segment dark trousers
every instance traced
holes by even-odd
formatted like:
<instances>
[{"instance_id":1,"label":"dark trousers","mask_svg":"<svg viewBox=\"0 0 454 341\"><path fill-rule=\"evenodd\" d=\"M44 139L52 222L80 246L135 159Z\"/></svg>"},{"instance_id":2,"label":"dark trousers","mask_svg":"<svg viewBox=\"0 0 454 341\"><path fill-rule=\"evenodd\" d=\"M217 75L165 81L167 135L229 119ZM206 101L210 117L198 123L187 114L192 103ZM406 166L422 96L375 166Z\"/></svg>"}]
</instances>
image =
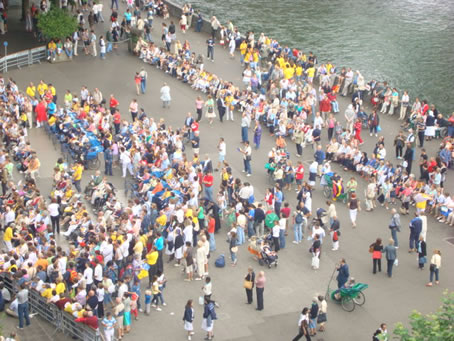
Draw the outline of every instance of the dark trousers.
<instances>
[{"instance_id":1,"label":"dark trousers","mask_svg":"<svg viewBox=\"0 0 454 341\"><path fill-rule=\"evenodd\" d=\"M223 122L223 118L225 114L225 107L218 107L219 117L221 122Z\"/></svg>"},{"instance_id":2,"label":"dark trousers","mask_svg":"<svg viewBox=\"0 0 454 341\"><path fill-rule=\"evenodd\" d=\"M422 148L424 145L424 139L425 133L424 131L420 131L418 132L419 146Z\"/></svg>"},{"instance_id":3,"label":"dark trousers","mask_svg":"<svg viewBox=\"0 0 454 341\"><path fill-rule=\"evenodd\" d=\"M294 339L293 337L292 341L296 341L301 339L304 335L306 337L306 341L311 341L311 338L308 331L307 330L305 335L303 331L303 330L300 329L298 334Z\"/></svg>"},{"instance_id":4,"label":"dark trousers","mask_svg":"<svg viewBox=\"0 0 454 341\"><path fill-rule=\"evenodd\" d=\"M51 219L53 234L54 232L54 235L56 230L59 235L60 231L60 227L59 223L60 217L59 215L57 216L52 216L50 217Z\"/></svg>"},{"instance_id":5,"label":"dark trousers","mask_svg":"<svg viewBox=\"0 0 454 341\"><path fill-rule=\"evenodd\" d=\"M279 239L278 237L273 237L273 240L275 252L278 252L280 250L280 246Z\"/></svg>"},{"instance_id":6,"label":"dark trousers","mask_svg":"<svg viewBox=\"0 0 454 341\"><path fill-rule=\"evenodd\" d=\"M207 59L211 59L214 60L214 47L212 47L208 46L207 53Z\"/></svg>"},{"instance_id":7,"label":"dark trousers","mask_svg":"<svg viewBox=\"0 0 454 341\"><path fill-rule=\"evenodd\" d=\"M158 251L159 255L157 262L157 271L161 271L159 272L163 273L163 250L160 250Z\"/></svg>"},{"instance_id":8,"label":"dark trousers","mask_svg":"<svg viewBox=\"0 0 454 341\"><path fill-rule=\"evenodd\" d=\"M395 150L396 152L396 158L398 157L402 157L403 153L403 147L401 146L396 146Z\"/></svg>"},{"instance_id":9,"label":"dark trousers","mask_svg":"<svg viewBox=\"0 0 454 341\"><path fill-rule=\"evenodd\" d=\"M303 153L303 149L301 144L296 144L296 148L297 152L298 155L302 155Z\"/></svg>"},{"instance_id":10,"label":"dark trousers","mask_svg":"<svg viewBox=\"0 0 454 341\"><path fill-rule=\"evenodd\" d=\"M373 272L375 275L377 268L377 264L378 266L378 271L381 272L381 259L373 259Z\"/></svg>"},{"instance_id":11,"label":"dark trousers","mask_svg":"<svg viewBox=\"0 0 454 341\"><path fill-rule=\"evenodd\" d=\"M151 287L153 281L153 277L156 275L157 271L157 264L153 264L155 265L150 265L148 272L149 272L149 287Z\"/></svg>"},{"instance_id":12,"label":"dark trousers","mask_svg":"<svg viewBox=\"0 0 454 341\"><path fill-rule=\"evenodd\" d=\"M245 289L246 291L247 299L247 303L250 304L253 302L253 291L252 289L248 290L250 289Z\"/></svg>"},{"instance_id":13,"label":"dark trousers","mask_svg":"<svg viewBox=\"0 0 454 341\"><path fill-rule=\"evenodd\" d=\"M113 164L112 160L109 160L105 161L105 175L111 176L113 175L112 164Z\"/></svg>"},{"instance_id":14,"label":"dark trousers","mask_svg":"<svg viewBox=\"0 0 454 341\"><path fill-rule=\"evenodd\" d=\"M120 124L118 123L114 123L115 133L116 135L120 133Z\"/></svg>"},{"instance_id":15,"label":"dark trousers","mask_svg":"<svg viewBox=\"0 0 454 341\"><path fill-rule=\"evenodd\" d=\"M387 273L388 277L392 277L392 270L394 263L395 260L389 260L388 258L387 263Z\"/></svg>"},{"instance_id":16,"label":"dark trousers","mask_svg":"<svg viewBox=\"0 0 454 341\"><path fill-rule=\"evenodd\" d=\"M332 137L333 137L334 129L335 128L328 128L328 141L331 141Z\"/></svg>"},{"instance_id":17,"label":"dark trousers","mask_svg":"<svg viewBox=\"0 0 454 341\"><path fill-rule=\"evenodd\" d=\"M256 288L257 302L257 309L259 310L263 310L264 308L264 300L263 296L264 292L264 288Z\"/></svg>"},{"instance_id":18,"label":"dark trousers","mask_svg":"<svg viewBox=\"0 0 454 341\"><path fill-rule=\"evenodd\" d=\"M197 109L197 117L196 121L199 122L202 118L202 109Z\"/></svg>"}]
</instances>

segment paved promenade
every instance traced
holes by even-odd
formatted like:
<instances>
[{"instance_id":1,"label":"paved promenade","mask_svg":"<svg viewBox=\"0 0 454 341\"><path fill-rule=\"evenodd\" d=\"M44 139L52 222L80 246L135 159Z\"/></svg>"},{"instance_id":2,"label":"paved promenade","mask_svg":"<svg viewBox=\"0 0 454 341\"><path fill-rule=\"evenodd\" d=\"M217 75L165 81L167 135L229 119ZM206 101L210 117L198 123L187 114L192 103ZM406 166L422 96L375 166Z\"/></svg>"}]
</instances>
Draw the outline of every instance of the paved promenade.
<instances>
[{"instance_id":1,"label":"paved promenade","mask_svg":"<svg viewBox=\"0 0 454 341\"><path fill-rule=\"evenodd\" d=\"M213 297L221 306L217 311L218 318L214 328L215 340L291 340L296 334L299 314L304 306L309 306L315 293L324 294L335 265L344 256L350 266L350 273L360 282L368 283L365 305L350 313L328 300L328 320L326 332L317 334L314 340L368 340L382 321L391 326L398 321L406 321L411 310L416 309L428 314L439 306L441 293L447 288L453 289L454 279L453 265L448 262L454 258L454 247L444 239L454 236L453 229L430 218L428 226L428 255L435 247L442 250L441 284L430 289L425 287L429 274L428 269L419 272L415 255L407 253L409 215L402 218L402 231L400 235L399 264L390 280L384 273L372 274L372 260L367 248L378 236L387 241L390 236L388 225L390 212L380 207L372 213L360 212L358 218L358 229L352 230L345 204L336 203L342 231L339 252L330 251L330 243L327 239L319 271L311 271L310 242L306 241L299 245L292 244L292 232L287 238L287 247L279 253L280 262L278 268L262 269L247 251L246 246L240 247L238 266L233 269L228 263L224 269L214 268L213 260L222 252L228 257L228 245L225 241L225 226L216 237L217 251L211 256L210 273L213 283ZM42 79L55 85L61 102L66 88L77 94L83 84L90 89L98 87L106 98L113 93L119 101L122 117L129 119L128 107L132 98L137 98L140 107L156 119L163 118L173 127L181 127L188 111L195 112L194 98L199 94L186 85L151 66L143 64L137 57L128 54L126 46L121 46L117 54L108 54L106 60L81 55L69 63L35 65L27 69L12 71L8 75L14 78L23 91L30 80L36 84ZM163 340L185 340L182 320L184 305L190 297L196 302L201 294L201 282L185 283L179 269L169 266L164 269L169 282L163 294L168 304L161 312L154 312L148 317L141 314L139 322L133 322L132 332L124 340L137 340L146 337ZM219 137L225 137L227 145L227 161L231 164L234 176L246 180L242 171L242 157L236 150L241 141L239 113L235 113L235 121L218 122L209 127L207 120L201 121L201 155L207 153L213 161L217 161L216 147ZM39 186L46 195L50 192L52 170L60 151L59 146L53 146L43 130L34 128L28 133L41 161ZM267 278L265 293L265 309L260 313L247 304L242 280L251 264L256 271L265 270ZM247 178L253 185L256 199L262 199L269 184L264 167L268 152L275 142L264 130L260 151L253 151L252 160L253 177ZM241 66L238 59L229 59L227 51L217 46L215 50L215 62L206 62L206 68L222 78L241 84ZM185 36L177 30L177 38L183 41L188 39L195 53L206 53L206 35L194 33L192 28ZM398 130L398 120L382 118L381 124L389 156L393 155L392 141ZM135 93L134 74L145 65L149 76L147 93L137 97ZM162 109L158 91L165 81L171 88L172 102L170 109ZM196 304L195 335L194 340L201 340L205 336L200 327L202 320L202 308ZM319 207L325 207L325 200L318 186L313 197L313 212ZM371 152L377 140L364 134L365 138L364 150ZM160 18L154 21L153 38L160 43ZM112 181L120 189L124 188L118 167ZM293 208L296 202L295 191L284 193ZM313 153L309 147L303 153L302 160L311 161ZM45 340L45 336L33 337L26 331L23 340ZM430 155L436 151L437 140L427 147ZM293 143L288 142L293 161L297 159ZM341 118L348 102L341 98ZM83 184L87 183L90 173L86 171ZM325 143L327 138L324 130L322 138ZM350 175L340 171L344 178ZM364 183L360 181L359 186L363 189ZM185 153L192 153L189 147Z\"/></svg>"}]
</instances>

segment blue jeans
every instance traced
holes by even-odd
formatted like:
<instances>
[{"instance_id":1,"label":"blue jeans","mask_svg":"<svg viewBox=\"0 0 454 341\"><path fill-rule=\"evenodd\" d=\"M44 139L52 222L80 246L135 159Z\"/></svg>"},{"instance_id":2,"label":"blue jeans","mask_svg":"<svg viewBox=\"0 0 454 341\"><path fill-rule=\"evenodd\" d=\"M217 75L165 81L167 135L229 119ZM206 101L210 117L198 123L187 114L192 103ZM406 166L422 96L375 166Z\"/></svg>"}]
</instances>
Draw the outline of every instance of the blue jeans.
<instances>
[{"instance_id":1,"label":"blue jeans","mask_svg":"<svg viewBox=\"0 0 454 341\"><path fill-rule=\"evenodd\" d=\"M388 277L392 277L392 270L395 260L389 260L388 258L387 263L387 273Z\"/></svg>"},{"instance_id":2,"label":"blue jeans","mask_svg":"<svg viewBox=\"0 0 454 341\"><path fill-rule=\"evenodd\" d=\"M245 233L243 228L239 226L237 228L237 245L241 245L245 243Z\"/></svg>"},{"instance_id":3,"label":"blue jeans","mask_svg":"<svg viewBox=\"0 0 454 341\"><path fill-rule=\"evenodd\" d=\"M245 142L249 142L248 137L248 128L247 126L245 127L241 127L241 132L242 140L243 144Z\"/></svg>"},{"instance_id":4,"label":"blue jeans","mask_svg":"<svg viewBox=\"0 0 454 341\"><path fill-rule=\"evenodd\" d=\"M26 302L22 304L18 304L18 308L19 326L21 328L25 327L24 326L23 322L25 316L26 326L29 326L30 324L29 313L29 307L28 302Z\"/></svg>"},{"instance_id":5,"label":"blue jeans","mask_svg":"<svg viewBox=\"0 0 454 341\"><path fill-rule=\"evenodd\" d=\"M141 85L141 90L142 94L145 94L146 88L146 80L141 80L140 87Z\"/></svg>"},{"instance_id":6,"label":"blue jeans","mask_svg":"<svg viewBox=\"0 0 454 341\"><path fill-rule=\"evenodd\" d=\"M211 59L214 60L214 47L210 47L210 45L207 50L207 59Z\"/></svg>"},{"instance_id":7,"label":"blue jeans","mask_svg":"<svg viewBox=\"0 0 454 341\"><path fill-rule=\"evenodd\" d=\"M410 232L409 243L409 247L410 249L414 249L416 248L416 244L417 244L419 236L415 234L411 233Z\"/></svg>"},{"instance_id":8,"label":"blue jeans","mask_svg":"<svg viewBox=\"0 0 454 341\"><path fill-rule=\"evenodd\" d=\"M332 111L335 113L338 113L339 112L339 108L338 103L337 101L332 101L334 102L331 102L332 107Z\"/></svg>"},{"instance_id":9,"label":"blue jeans","mask_svg":"<svg viewBox=\"0 0 454 341\"><path fill-rule=\"evenodd\" d=\"M106 51L108 53L112 52L113 48L113 46L111 42L107 42L107 46Z\"/></svg>"},{"instance_id":10,"label":"blue jeans","mask_svg":"<svg viewBox=\"0 0 454 341\"><path fill-rule=\"evenodd\" d=\"M80 183L81 183L81 180L75 180L73 181L74 185L79 193L82 191Z\"/></svg>"},{"instance_id":11,"label":"blue jeans","mask_svg":"<svg viewBox=\"0 0 454 341\"><path fill-rule=\"evenodd\" d=\"M286 242L285 235L285 231L284 229L280 229L279 234L279 239L280 249L281 249L285 248Z\"/></svg>"},{"instance_id":12,"label":"blue jeans","mask_svg":"<svg viewBox=\"0 0 454 341\"><path fill-rule=\"evenodd\" d=\"M246 173L250 174L252 173L251 168L250 161L245 159L243 159L244 164L244 168L245 172L248 172Z\"/></svg>"},{"instance_id":13,"label":"blue jeans","mask_svg":"<svg viewBox=\"0 0 454 341\"><path fill-rule=\"evenodd\" d=\"M397 235L397 230L396 228L392 228L391 231L392 238L394 241L394 246L397 247L399 246Z\"/></svg>"},{"instance_id":14,"label":"blue jeans","mask_svg":"<svg viewBox=\"0 0 454 341\"><path fill-rule=\"evenodd\" d=\"M203 23L203 21L197 21L196 26L196 32L201 32L202 27Z\"/></svg>"},{"instance_id":15,"label":"blue jeans","mask_svg":"<svg viewBox=\"0 0 454 341\"><path fill-rule=\"evenodd\" d=\"M209 238L210 252L216 250L216 245L215 240L214 233L210 233L208 234Z\"/></svg>"},{"instance_id":16,"label":"blue jeans","mask_svg":"<svg viewBox=\"0 0 454 341\"><path fill-rule=\"evenodd\" d=\"M118 4L118 0L111 0L111 9L115 8L114 7L114 3L116 6L117 12L119 7Z\"/></svg>"},{"instance_id":17,"label":"blue jeans","mask_svg":"<svg viewBox=\"0 0 454 341\"><path fill-rule=\"evenodd\" d=\"M237 259L236 253L235 253L231 251L230 250L231 261L234 263L236 263Z\"/></svg>"},{"instance_id":18,"label":"blue jeans","mask_svg":"<svg viewBox=\"0 0 454 341\"><path fill-rule=\"evenodd\" d=\"M205 198L210 201L212 202L213 200L213 191L212 187L208 187L204 186L205 192Z\"/></svg>"},{"instance_id":19,"label":"blue jeans","mask_svg":"<svg viewBox=\"0 0 454 341\"><path fill-rule=\"evenodd\" d=\"M454 126L449 126L448 129L448 134L450 137L454 137Z\"/></svg>"},{"instance_id":20,"label":"blue jeans","mask_svg":"<svg viewBox=\"0 0 454 341\"><path fill-rule=\"evenodd\" d=\"M248 236L249 238L253 236L254 234L255 236L254 225L254 221L252 220L248 220Z\"/></svg>"},{"instance_id":21,"label":"blue jeans","mask_svg":"<svg viewBox=\"0 0 454 341\"><path fill-rule=\"evenodd\" d=\"M437 267L435 270L431 270L430 273L430 280L431 284L433 281L433 277L435 273L435 280L438 281L439 281L439 270Z\"/></svg>"},{"instance_id":22,"label":"blue jeans","mask_svg":"<svg viewBox=\"0 0 454 341\"><path fill-rule=\"evenodd\" d=\"M293 227L294 234L294 238L297 243L301 242L303 238L302 225L303 224L297 224L295 223Z\"/></svg>"}]
</instances>

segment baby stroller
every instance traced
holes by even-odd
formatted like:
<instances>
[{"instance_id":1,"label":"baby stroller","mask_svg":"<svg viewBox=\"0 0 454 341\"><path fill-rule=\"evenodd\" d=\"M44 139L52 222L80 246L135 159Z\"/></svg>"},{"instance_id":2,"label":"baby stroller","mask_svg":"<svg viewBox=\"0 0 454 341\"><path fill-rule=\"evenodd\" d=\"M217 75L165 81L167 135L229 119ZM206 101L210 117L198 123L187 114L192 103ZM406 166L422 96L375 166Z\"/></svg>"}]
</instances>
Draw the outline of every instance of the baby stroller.
<instances>
[{"instance_id":1,"label":"baby stroller","mask_svg":"<svg viewBox=\"0 0 454 341\"><path fill-rule=\"evenodd\" d=\"M273 264L276 268L278 264L278 257L277 253L273 252L270 247L268 243L265 242L265 243L262 248L259 255L259 263L260 265L264 265L266 264L270 269Z\"/></svg>"}]
</instances>

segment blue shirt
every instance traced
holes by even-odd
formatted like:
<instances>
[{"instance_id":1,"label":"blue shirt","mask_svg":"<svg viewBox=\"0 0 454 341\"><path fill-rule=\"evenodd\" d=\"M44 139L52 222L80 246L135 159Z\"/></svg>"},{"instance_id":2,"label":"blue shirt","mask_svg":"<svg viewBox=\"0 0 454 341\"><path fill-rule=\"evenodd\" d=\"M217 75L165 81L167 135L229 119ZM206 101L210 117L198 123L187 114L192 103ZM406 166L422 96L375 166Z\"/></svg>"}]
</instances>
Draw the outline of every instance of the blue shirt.
<instances>
[{"instance_id":1,"label":"blue shirt","mask_svg":"<svg viewBox=\"0 0 454 341\"><path fill-rule=\"evenodd\" d=\"M160 251L164 248L164 239L162 236L160 237L159 238L155 240L155 245L157 250Z\"/></svg>"}]
</instances>

